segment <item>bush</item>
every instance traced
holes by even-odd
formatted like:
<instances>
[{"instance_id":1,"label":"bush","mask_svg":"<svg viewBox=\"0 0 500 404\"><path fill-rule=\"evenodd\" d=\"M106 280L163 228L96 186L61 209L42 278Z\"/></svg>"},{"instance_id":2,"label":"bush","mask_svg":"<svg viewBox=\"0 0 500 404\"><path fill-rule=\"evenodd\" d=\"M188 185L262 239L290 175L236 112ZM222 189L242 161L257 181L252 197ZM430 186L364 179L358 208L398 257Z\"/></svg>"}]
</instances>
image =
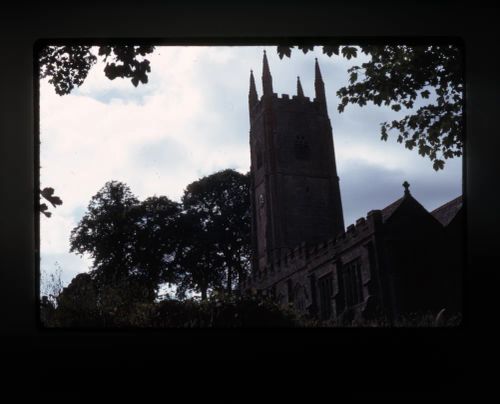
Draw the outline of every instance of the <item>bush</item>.
<instances>
[{"instance_id":1,"label":"bush","mask_svg":"<svg viewBox=\"0 0 500 404\"><path fill-rule=\"evenodd\" d=\"M443 310L438 314L429 312L408 314L391 323L387 318L380 314L370 319L365 319L354 316L346 316L337 320L322 321L301 315L291 307L281 305L264 296L215 293L206 300L194 298L182 300L168 298L158 302L143 301L135 299L122 288L106 288L98 291L88 274L80 274L73 281L58 297L56 307L45 299L42 303L42 319L47 327L81 328L89 327L96 328L235 328L264 327L417 327L456 326L460 324L461 318L460 313L449 315Z\"/></svg>"},{"instance_id":2,"label":"bush","mask_svg":"<svg viewBox=\"0 0 500 404\"><path fill-rule=\"evenodd\" d=\"M209 327L224 328L247 327L297 327L303 325L301 317L291 309L285 308L268 299L255 296L244 296L219 294L202 301L191 300L187 301L164 301L159 304L158 317L161 326L188 327Z\"/></svg>"},{"instance_id":3,"label":"bush","mask_svg":"<svg viewBox=\"0 0 500 404\"><path fill-rule=\"evenodd\" d=\"M154 328L192 328L205 327L226 328L249 327L299 327L308 325L304 319L292 309L281 306L267 298L255 296L245 296L217 294L205 300L193 299L180 300L168 299L158 302L124 302L116 291L108 290L104 296L98 297L94 294L68 293L72 290L65 290L58 300L58 306L54 309L53 320L45 324L50 327L79 328L85 327L100 328L118 328L125 327ZM85 292L93 292L92 288L85 288Z\"/></svg>"}]
</instances>

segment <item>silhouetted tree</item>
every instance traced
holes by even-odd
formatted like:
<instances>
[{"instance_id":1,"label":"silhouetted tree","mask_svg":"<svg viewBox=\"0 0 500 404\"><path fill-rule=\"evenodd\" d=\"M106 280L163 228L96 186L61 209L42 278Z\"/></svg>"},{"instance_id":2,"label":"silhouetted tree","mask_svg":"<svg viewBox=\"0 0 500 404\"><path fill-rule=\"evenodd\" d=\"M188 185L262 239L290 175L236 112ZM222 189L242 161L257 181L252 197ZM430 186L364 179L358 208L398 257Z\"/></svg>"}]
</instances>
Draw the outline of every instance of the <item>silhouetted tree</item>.
<instances>
[{"instance_id":1,"label":"silhouetted tree","mask_svg":"<svg viewBox=\"0 0 500 404\"><path fill-rule=\"evenodd\" d=\"M152 301L157 295L159 285L164 282L177 285L177 295L183 297L187 291L199 292L205 299L209 290L225 290L230 294L238 281L249 269L250 244L249 177L232 170L225 170L203 178L189 185L186 189L181 204L173 202L166 197L152 197L140 202L125 184L114 181L108 182L92 199L83 218L71 233L70 241L71 251L80 254L89 254L93 261L91 275L100 291L109 286L115 291L123 289L129 299L141 301Z\"/></svg>"},{"instance_id":2,"label":"silhouetted tree","mask_svg":"<svg viewBox=\"0 0 500 404\"><path fill-rule=\"evenodd\" d=\"M180 215L177 222L178 234L177 244L173 263L175 271L178 277L176 284L176 295L180 298L186 298L186 291L193 291L201 294L202 299L206 300L209 290L217 289L221 287L223 280L223 261L222 256L216 246L214 235L203 224L203 217L195 212L189 211Z\"/></svg>"},{"instance_id":3,"label":"silhouetted tree","mask_svg":"<svg viewBox=\"0 0 500 404\"><path fill-rule=\"evenodd\" d=\"M178 220L177 230L178 240L174 263L178 277L177 294L180 298L185 296L186 291L191 290L201 293L202 299L206 299L209 290L222 290L231 293L238 279L249 270L250 244L249 177L229 169L205 177L188 185L182 198L183 211Z\"/></svg>"},{"instance_id":4,"label":"silhouetted tree","mask_svg":"<svg viewBox=\"0 0 500 404\"><path fill-rule=\"evenodd\" d=\"M363 106L370 102L378 106L387 105L397 112L403 108L412 109L417 99L429 99L428 103L400 119L381 123L381 139L385 141L388 137L388 131L395 130L398 135L396 140L410 150L416 147L422 156L426 156L432 161L434 170L444 169L445 159L462 156L463 143L463 92L464 88L461 51L459 47L454 45L440 45L418 46L399 45L335 46L323 46L323 52L329 56L340 55L349 59L357 56L358 51L370 56L370 60L362 65L349 68L349 85L338 89L337 94L341 100L338 109L341 113L349 103ZM292 46L278 46L277 51L280 57L291 55ZM314 46L298 46L304 53L313 50Z\"/></svg>"},{"instance_id":5,"label":"silhouetted tree","mask_svg":"<svg viewBox=\"0 0 500 404\"><path fill-rule=\"evenodd\" d=\"M87 252L93 260L93 268L99 271L99 277L106 283L110 283L126 276L132 267L135 231L135 221L130 212L139 205L139 201L125 184L115 181L110 181L95 195L93 196L85 214L76 228L72 230L70 238L70 251L81 255Z\"/></svg>"},{"instance_id":6,"label":"silhouetted tree","mask_svg":"<svg viewBox=\"0 0 500 404\"><path fill-rule=\"evenodd\" d=\"M93 197L85 214L77 226L72 230L70 240L70 251L81 255L87 253L93 259L91 275L100 291L109 286L113 289L113 293L120 290L131 300L152 301L156 296L161 282L173 282L176 278L172 266L173 255L177 236L176 219L180 211L180 205L163 196L149 198L141 202L134 196L127 185L116 181L110 181Z\"/></svg>"},{"instance_id":7,"label":"silhouetted tree","mask_svg":"<svg viewBox=\"0 0 500 404\"><path fill-rule=\"evenodd\" d=\"M243 175L234 170L227 169L205 177L188 185L182 199L184 211L199 234L201 240L206 238L205 247L218 257L216 265L222 265L220 269L224 271L226 292L230 294L241 276L247 273L250 263L250 213L249 174Z\"/></svg>"}]
</instances>

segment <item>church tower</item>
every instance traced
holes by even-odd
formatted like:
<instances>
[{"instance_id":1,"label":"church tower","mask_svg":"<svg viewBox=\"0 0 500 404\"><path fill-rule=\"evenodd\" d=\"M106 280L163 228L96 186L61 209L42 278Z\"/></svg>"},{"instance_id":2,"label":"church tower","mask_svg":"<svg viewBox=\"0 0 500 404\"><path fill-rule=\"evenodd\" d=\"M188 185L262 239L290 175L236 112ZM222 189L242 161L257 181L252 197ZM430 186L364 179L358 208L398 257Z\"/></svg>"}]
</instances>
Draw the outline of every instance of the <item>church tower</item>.
<instances>
[{"instance_id":1,"label":"church tower","mask_svg":"<svg viewBox=\"0 0 500 404\"><path fill-rule=\"evenodd\" d=\"M267 58L264 50L262 76L262 85L263 93L259 100L252 70L250 74L249 104L250 126L252 219L253 271L261 270L274 260L282 257L291 249L303 243L313 244L336 237L340 233L344 232L344 225L339 183L336 166L331 124L328 116L324 84L317 59L315 63L315 97L312 101L304 95L299 76L297 79L297 95L290 97L284 93L280 98L273 90L273 82Z\"/></svg>"}]
</instances>

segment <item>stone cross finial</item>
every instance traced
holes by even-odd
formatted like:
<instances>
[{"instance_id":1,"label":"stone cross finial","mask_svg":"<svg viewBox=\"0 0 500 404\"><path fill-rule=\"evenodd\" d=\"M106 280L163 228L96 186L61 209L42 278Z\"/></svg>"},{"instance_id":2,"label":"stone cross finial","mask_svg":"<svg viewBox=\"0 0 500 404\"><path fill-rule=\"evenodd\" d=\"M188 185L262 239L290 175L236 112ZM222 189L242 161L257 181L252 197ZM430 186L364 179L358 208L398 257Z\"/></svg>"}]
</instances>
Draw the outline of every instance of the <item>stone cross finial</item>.
<instances>
[{"instance_id":1,"label":"stone cross finial","mask_svg":"<svg viewBox=\"0 0 500 404\"><path fill-rule=\"evenodd\" d=\"M409 195L410 194L409 189L410 184L406 181L401 185L403 186L405 190L404 193L405 195Z\"/></svg>"}]
</instances>

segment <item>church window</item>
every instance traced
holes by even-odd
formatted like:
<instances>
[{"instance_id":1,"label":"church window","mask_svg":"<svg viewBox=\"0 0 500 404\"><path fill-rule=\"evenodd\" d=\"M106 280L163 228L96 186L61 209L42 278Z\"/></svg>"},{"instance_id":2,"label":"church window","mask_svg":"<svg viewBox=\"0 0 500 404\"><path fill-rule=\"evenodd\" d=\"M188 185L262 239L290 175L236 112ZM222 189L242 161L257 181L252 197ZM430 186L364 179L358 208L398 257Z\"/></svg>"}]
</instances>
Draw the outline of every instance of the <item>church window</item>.
<instances>
[{"instance_id":1,"label":"church window","mask_svg":"<svg viewBox=\"0 0 500 404\"><path fill-rule=\"evenodd\" d=\"M322 320L330 319L332 312L332 304L331 300L333 291L333 279L332 272L318 279L318 283L320 306L320 316Z\"/></svg>"},{"instance_id":2,"label":"church window","mask_svg":"<svg viewBox=\"0 0 500 404\"><path fill-rule=\"evenodd\" d=\"M306 292L304 286L298 284L295 286L294 297L294 307L300 311L304 311L306 306L306 298L307 300Z\"/></svg>"},{"instance_id":3,"label":"church window","mask_svg":"<svg viewBox=\"0 0 500 404\"><path fill-rule=\"evenodd\" d=\"M305 301L303 296L299 291L297 295L295 298L295 307L300 311L304 311L305 307Z\"/></svg>"},{"instance_id":4,"label":"church window","mask_svg":"<svg viewBox=\"0 0 500 404\"><path fill-rule=\"evenodd\" d=\"M310 151L309 146L304 136L299 134L296 138L294 148L294 153L296 158L300 160L308 160L310 155Z\"/></svg>"},{"instance_id":5,"label":"church window","mask_svg":"<svg viewBox=\"0 0 500 404\"><path fill-rule=\"evenodd\" d=\"M345 305L349 307L361 303L363 300L363 289L361 273L361 261L359 258L355 260L348 263L342 267L341 271L341 275L339 281L342 285L342 290L343 292Z\"/></svg>"}]
</instances>

